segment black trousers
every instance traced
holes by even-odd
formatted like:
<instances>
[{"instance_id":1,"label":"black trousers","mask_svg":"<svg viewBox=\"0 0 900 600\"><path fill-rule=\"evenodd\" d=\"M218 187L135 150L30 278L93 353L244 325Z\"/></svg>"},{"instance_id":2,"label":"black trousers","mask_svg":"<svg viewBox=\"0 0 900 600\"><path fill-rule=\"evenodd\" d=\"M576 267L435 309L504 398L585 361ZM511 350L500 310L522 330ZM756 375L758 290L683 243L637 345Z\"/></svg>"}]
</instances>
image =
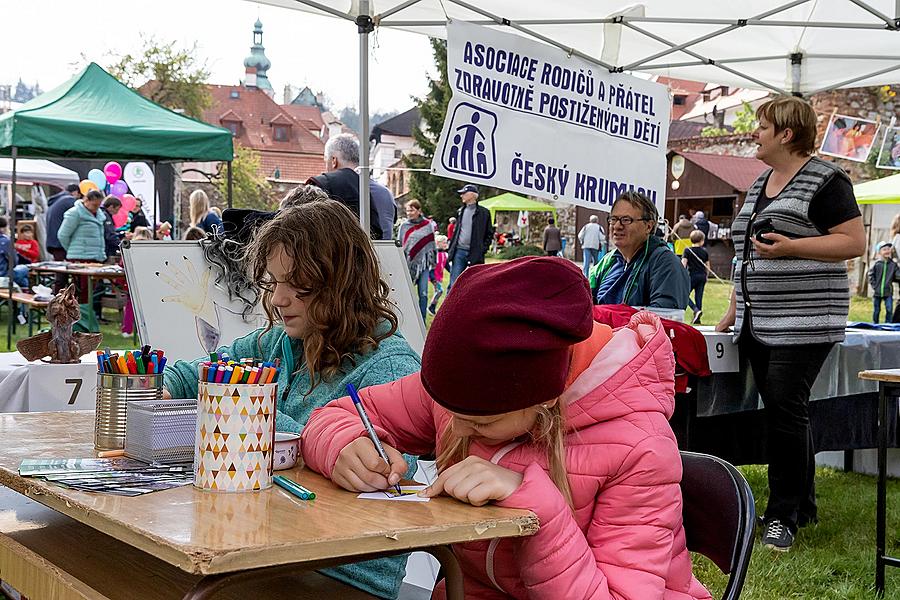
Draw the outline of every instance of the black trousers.
<instances>
[{"instance_id":1,"label":"black trousers","mask_svg":"<svg viewBox=\"0 0 900 600\"><path fill-rule=\"evenodd\" d=\"M817 520L814 479L815 471L815 453L810 425L808 406L811 388L834 343L787 346L768 346L761 343L746 331L739 341L741 354L748 357L756 385L764 404L768 436L766 450L768 465L769 500L765 513L765 519L778 518L795 532L798 527Z\"/></svg>"}]
</instances>

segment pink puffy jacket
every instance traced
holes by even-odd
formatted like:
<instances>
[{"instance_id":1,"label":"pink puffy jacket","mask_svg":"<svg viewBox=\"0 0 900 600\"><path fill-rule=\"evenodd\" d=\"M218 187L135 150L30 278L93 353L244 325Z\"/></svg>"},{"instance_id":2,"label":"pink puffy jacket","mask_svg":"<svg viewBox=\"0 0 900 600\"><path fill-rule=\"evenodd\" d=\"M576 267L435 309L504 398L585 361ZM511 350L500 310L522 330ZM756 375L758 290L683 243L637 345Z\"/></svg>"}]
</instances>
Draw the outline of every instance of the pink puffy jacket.
<instances>
[{"instance_id":1,"label":"pink puffy jacket","mask_svg":"<svg viewBox=\"0 0 900 600\"><path fill-rule=\"evenodd\" d=\"M542 523L539 532L531 537L458 544L453 547L465 574L465 598L684 600L711 599L706 589L693 577L682 524L682 500L679 484L683 469L674 436L667 421L674 409L674 361L670 342L655 315L646 312L635 314L628 326L616 330L591 363L562 394L568 433L566 465L575 509L571 510L548 475L545 453L521 441L489 448L473 440L469 453L524 474L523 484L510 496L496 505L532 510ZM451 415L432 400L422 387L418 373L388 384L368 388L359 393L381 440L408 454L424 454L434 451L440 433L448 425ZM314 411L303 433L303 455L309 467L329 477L342 448L365 433L349 398L342 398ZM443 587L437 586L433 598L444 598Z\"/></svg>"}]
</instances>

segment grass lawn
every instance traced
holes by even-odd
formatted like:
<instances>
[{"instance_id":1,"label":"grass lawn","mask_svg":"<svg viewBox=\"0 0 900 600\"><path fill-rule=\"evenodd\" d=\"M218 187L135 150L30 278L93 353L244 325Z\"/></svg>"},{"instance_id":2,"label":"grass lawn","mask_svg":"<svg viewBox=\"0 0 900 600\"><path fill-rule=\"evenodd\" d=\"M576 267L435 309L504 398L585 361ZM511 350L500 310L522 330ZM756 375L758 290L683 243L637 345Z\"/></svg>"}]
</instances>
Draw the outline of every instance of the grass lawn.
<instances>
[{"instance_id":1,"label":"grass lawn","mask_svg":"<svg viewBox=\"0 0 900 600\"><path fill-rule=\"evenodd\" d=\"M802 528L790 553L773 552L763 547L757 539L741 600L807 599L812 600L852 600L875 599L874 584L875 560L875 503L876 481L874 477L820 468L816 474L817 495L820 523L816 528ZM900 519L900 481L888 480L888 554L900 554L900 540L896 526ZM694 556L695 575L707 586L715 599L720 597L727 581L716 566L703 557ZM764 511L767 495L766 466L740 467L753 488L758 515ZM885 598L900 599L900 570L887 569Z\"/></svg>"}]
</instances>

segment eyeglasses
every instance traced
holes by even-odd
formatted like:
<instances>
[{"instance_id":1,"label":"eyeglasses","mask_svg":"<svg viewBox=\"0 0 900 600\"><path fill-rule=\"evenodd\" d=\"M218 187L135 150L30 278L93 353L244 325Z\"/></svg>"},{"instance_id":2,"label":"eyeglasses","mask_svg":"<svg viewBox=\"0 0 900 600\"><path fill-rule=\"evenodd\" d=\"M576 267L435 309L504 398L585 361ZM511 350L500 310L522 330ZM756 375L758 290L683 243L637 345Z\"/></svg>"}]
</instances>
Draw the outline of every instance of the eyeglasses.
<instances>
[{"instance_id":1,"label":"eyeglasses","mask_svg":"<svg viewBox=\"0 0 900 600\"><path fill-rule=\"evenodd\" d=\"M637 221L648 221L651 219L643 218L635 219L629 216L620 217L614 216L608 216L607 221L608 225L614 225L618 223L624 226L628 226Z\"/></svg>"}]
</instances>

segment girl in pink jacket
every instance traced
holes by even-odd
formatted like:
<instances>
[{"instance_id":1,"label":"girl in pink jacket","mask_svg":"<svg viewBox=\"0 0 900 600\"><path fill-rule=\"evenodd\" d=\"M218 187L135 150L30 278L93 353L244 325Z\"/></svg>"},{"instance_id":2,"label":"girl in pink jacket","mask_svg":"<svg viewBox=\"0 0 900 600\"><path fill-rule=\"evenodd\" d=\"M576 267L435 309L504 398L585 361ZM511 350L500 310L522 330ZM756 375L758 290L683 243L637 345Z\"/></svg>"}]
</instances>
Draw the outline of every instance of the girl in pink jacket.
<instances>
[{"instance_id":1,"label":"girl in pink jacket","mask_svg":"<svg viewBox=\"0 0 900 600\"><path fill-rule=\"evenodd\" d=\"M440 476L422 495L445 494L477 506L487 503L533 511L542 523L539 532L530 537L457 544L453 548L462 568L466 598L501 599L706 600L711 596L693 576L682 523L681 460L668 420L674 408L674 360L670 343L655 314L638 312L627 326L615 331L592 320L590 291L580 270L567 260L548 257L529 257L498 265L477 265L464 271L432 325L424 350L421 372L385 385L369 387L359 394L392 463L380 460L348 397L314 411L303 433L302 453L308 465L350 491L383 490L398 482L407 469L401 455L436 453ZM441 583L432 597L445 597Z\"/></svg>"}]
</instances>

